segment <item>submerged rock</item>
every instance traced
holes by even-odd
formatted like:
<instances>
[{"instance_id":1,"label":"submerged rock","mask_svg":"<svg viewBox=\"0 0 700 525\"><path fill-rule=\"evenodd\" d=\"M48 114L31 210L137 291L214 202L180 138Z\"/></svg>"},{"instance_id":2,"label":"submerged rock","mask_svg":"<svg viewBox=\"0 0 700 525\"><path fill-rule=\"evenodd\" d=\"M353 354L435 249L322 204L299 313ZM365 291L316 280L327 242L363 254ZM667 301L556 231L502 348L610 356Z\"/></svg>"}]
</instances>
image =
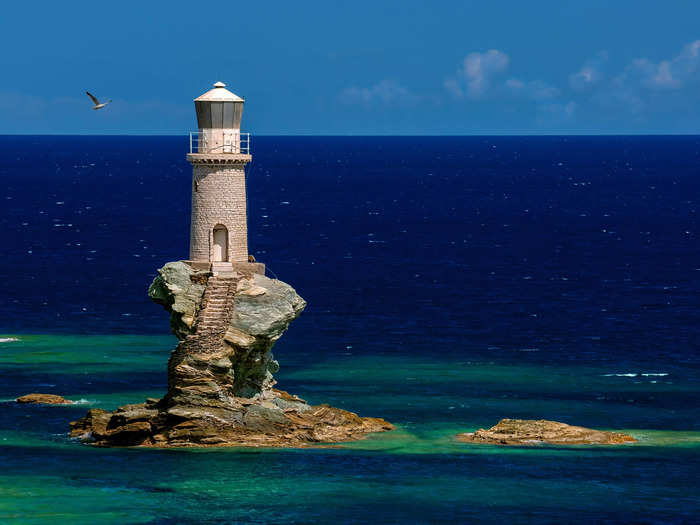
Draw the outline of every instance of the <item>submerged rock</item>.
<instances>
[{"instance_id":1,"label":"submerged rock","mask_svg":"<svg viewBox=\"0 0 700 525\"><path fill-rule=\"evenodd\" d=\"M73 402L62 397L58 395L38 393L32 393L25 395L21 396L16 399L16 402L20 403L31 404L72 404Z\"/></svg>"},{"instance_id":2,"label":"submerged rock","mask_svg":"<svg viewBox=\"0 0 700 525\"><path fill-rule=\"evenodd\" d=\"M457 439L463 442L483 444L512 445L534 445L543 443L565 445L594 444L622 444L636 442L636 438L620 433L596 430L583 427L573 426L559 422L544 420L532 420L502 419L499 423L489 429L480 429L475 432L458 434Z\"/></svg>"},{"instance_id":3,"label":"submerged rock","mask_svg":"<svg viewBox=\"0 0 700 525\"><path fill-rule=\"evenodd\" d=\"M172 262L160 269L149 289L149 297L169 311L171 328L180 341L168 360L168 392L162 400L150 399L142 404L126 405L113 412L93 409L84 417L71 423L71 436L99 446L304 446L316 443L331 443L359 439L368 433L390 430L394 427L382 419L360 417L353 413L325 405L312 406L296 396L274 388L274 375L280 367L271 352L273 345L305 308L306 303L289 284L251 272L241 271L215 276L207 272L195 270L185 262Z\"/></svg>"}]
</instances>

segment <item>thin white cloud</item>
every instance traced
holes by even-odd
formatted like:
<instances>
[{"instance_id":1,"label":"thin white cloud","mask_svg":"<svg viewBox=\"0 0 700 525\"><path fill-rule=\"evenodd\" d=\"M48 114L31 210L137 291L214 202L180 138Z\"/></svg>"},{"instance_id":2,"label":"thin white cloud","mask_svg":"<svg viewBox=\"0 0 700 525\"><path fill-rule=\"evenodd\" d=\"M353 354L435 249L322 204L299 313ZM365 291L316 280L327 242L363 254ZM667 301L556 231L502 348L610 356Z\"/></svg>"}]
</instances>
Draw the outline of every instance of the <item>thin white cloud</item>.
<instances>
[{"instance_id":1,"label":"thin white cloud","mask_svg":"<svg viewBox=\"0 0 700 525\"><path fill-rule=\"evenodd\" d=\"M613 107L617 105L634 114L640 115L647 111L665 107L684 99L693 98L700 83L700 39L685 45L677 56L655 62L646 58L639 58L632 61L621 73L614 77L604 91L598 94L596 100L604 106Z\"/></svg>"},{"instance_id":2,"label":"thin white cloud","mask_svg":"<svg viewBox=\"0 0 700 525\"><path fill-rule=\"evenodd\" d=\"M666 89L678 89L684 86L688 80L695 76L700 65L700 39L688 44L684 47L679 55L669 60L664 60L656 64L645 59L638 60L634 65L639 68L646 85L653 88Z\"/></svg>"},{"instance_id":3,"label":"thin white cloud","mask_svg":"<svg viewBox=\"0 0 700 525\"><path fill-rule=\"evenodd\" d=\"M684 46L678 55L670 59L654 62L646 58L635 59L614 81L619 85L638 85L652 89L668 89L675 90L683 88L690 81L697 78L700 70L700 39Z\"/></svg>"},{"instance_id":4,"label":"thin white cloud","mask_svg":"<svg viewBox=\"0 0 700 525\"><path fill-rule=\"evenodd\" d=\"M674 76L671 70L671 63L667 61L662 61L658 66L655 73L651 79L651 83L653 86L664 87L669 87L673 88L680 87L681 83L680 79Z\"/></svg>"},{"instance_id":5,"label":"thin white cloud","mask_svg":"<svg viewBox=\"0 0 700 525\"><path fill-rule=\"evenodd\" d=\"M450 93L456 98L461 98L464 96L464 92L459 82L454 78L447 78L444 82L444 86L446 90Z\"/></svg>"},{"instance_id":6,"label":"thin white cloud","mask_svg":"<svg viewBox=\"0 0 700 525\"><path fill-rule=\"evenodd\" d=\"M615 84L622 87L636 88L640 87L644 88L659 89L679 89L682 85L682 81L680 77L674 73L671 65L671 61L665 60L655 63L645 58L634 60L615 80Z\"/></svg>"},{"instance_id":7,"label":"thin white cloud","mask_svg":"<svg viewBox=\"0 0 700 525\"><path fill-rule=\"evenodd\" d=\"M350 87L343 89L339 95L340 101L346 104L362 104L381 103L385 104L396 103L403 103L413 101L418 97L413 94L407 88L392 80L385 79L370 87Z\"/></svg>"},{"instance_id":8,"label":"thin white cloud","mask_svg":"<svg viewBox=\"0 0 700 525\"><path fill-rule=\"evenodd\" d=\"M10 122L15 122L17 127L14 131L38 130L42 132L52 132L56 130L75 132L110 132L129 133L180 132L189 128L187 122L191 121L193 111L188 104L174 104L156 99L142 100L127 100L116 98L107 108L96 112L92 110L92 102L81 92L75 96L39 96L14 92L0 92L0 113ZM160 129L142 129L134 126L134 122L148 122L155 119L164 126Z\"/></svg>"},{"instance_id":9,"label":"thin white cloud","mask_svg":"<svg viewBox=\"0 0 700 525\"><path fill-rule=\"evenodd\" d=\"M648 58L636 58L616 74L606 74L607 53L603 52L588 61L577 71L569 76L569 85L579 105L595 111L602 109L609 115L616 115L622 112L639 120L654 112L682 111L693 106L700 98L700 39L687 44L674 56L659 60L652 60Z\"/></svg>"},{"instance_id":10,"label":"thin white cloud","mask_svg":"<svg viewBox=\"0 0 700 525\"><path fill-rule=\"evenodd\" d=\"M0 110L7 114L11 114L15 117L24 118L32 118L39 117L44 114L49 104L49 100L43 97L11 91L9 92L0 92Z\"/></svg>"},{"instance_id":11,"label":"thin white cloud","mask_svg":"<svg viewBox=\"0 0 700 525\"><path fill-rule=\"evenodd\" d=\"M585 91L592 88L600 83L604 78L603 68L608 58L607 52L603 51L596 55L593 59L589 59L579 70L569 76L569 85L576 91Z\"/></svg>"},{"instance_id":12,"label":"thin white cloud","mask_svg":"<svg viewBox=\"0 0 700 525\"><path fill-rule=\"evenodd\" d=\"M607 52L601 51L585 62L571 74L554 83L539 79L520 78L507 75L511 61L509 55L497 49L468 53L461 62L455 73L444 80L443 87L454 99L497 100L510 112L530 112L539 124L558 124L596 118L611 119L621 118L643 120L653 111L682 112L700 102L700 39L686 44L675 56L655 61L643 57L634 60L616 74L611 69ZM417 100L443 103L439 95L427 93L417 95L393 80L384 80L370 87L348 87L339 94L340 101L349 104L394 104Z\"/></svg>"},{"instance_id":13,"label":"thin white cloud","mask_svg":"<svg viewBox=\"0 0 700 525\"><path fill-rule=\"evenodd\" d=\"M559 89L541 80L525 81L515 78L510 78L505 83L506 89L512 94L533 100L539 101L552 99L558 97L561 93Z\"/></svg>"},{"instance_id":14,"label":"thin white cloud","mask_svg":"<svg viewBox=\"0 0 700 525\"><path fill-rule=\"evenodd\" d=\"M579 105L574 101L569 101L564 103L555 103L543 105L541 108L542 111L556 117L564 119L569 119L573 117Z\"/></svg>"},{"instance_id":15,"label":"thin white cloud","mask_svg":"<svg viewBox=\"0 0 700 525\"><path fill-rule=\"evenodd\" d=\"M467 96L471 98L480 98L488 92L493 82L494 77L503 72L508 68L510 60L508 55L496 49L492 49L483 53L477 52L469 53L465 58L455 77L451 77L445 80L444 86L453 96L460 98Z\"/></svg>"}]
</instances>

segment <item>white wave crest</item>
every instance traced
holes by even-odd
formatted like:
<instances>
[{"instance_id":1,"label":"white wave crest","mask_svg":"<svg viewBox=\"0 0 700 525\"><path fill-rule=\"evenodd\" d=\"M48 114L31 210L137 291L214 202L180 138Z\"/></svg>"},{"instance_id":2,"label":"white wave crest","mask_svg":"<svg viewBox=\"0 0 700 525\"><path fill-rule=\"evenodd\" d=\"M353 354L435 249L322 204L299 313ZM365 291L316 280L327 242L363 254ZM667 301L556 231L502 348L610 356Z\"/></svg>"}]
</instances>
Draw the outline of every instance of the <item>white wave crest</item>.
<instances>
[{"instance_id":1,"label":"white wave crest","mask_svg":"<svg viewBox=\"0 0 700 525\"><path fill-rule=\"evenodd\" d=\"M72 404L77 405L93 405L97 403L97 401L95 400L91 400L82 398L78 400L72 400Z\"/></svg>"},{"instance_id":2,"label":"white wave crest","mask_svg":"<svg viewBox=\"0 0 700 525\"><path fill-rule=\"evenodd\" d=\"M653 376L668 376L668 373L633 373L611 373L601 375L604 377L633 377L642 376L646 377Z\"/></svg>"},{"instance_id":3,"label":"white wave crest","mask_svg":"<svg viewBox=\"0 0 700 525\"><path fill-rule=\"evenodd\" d=\"M13 337L8 337L4 338L0 338L0 343L12 342L16 342L19 341L19 338Z\"/></svg>"}]
</instances>

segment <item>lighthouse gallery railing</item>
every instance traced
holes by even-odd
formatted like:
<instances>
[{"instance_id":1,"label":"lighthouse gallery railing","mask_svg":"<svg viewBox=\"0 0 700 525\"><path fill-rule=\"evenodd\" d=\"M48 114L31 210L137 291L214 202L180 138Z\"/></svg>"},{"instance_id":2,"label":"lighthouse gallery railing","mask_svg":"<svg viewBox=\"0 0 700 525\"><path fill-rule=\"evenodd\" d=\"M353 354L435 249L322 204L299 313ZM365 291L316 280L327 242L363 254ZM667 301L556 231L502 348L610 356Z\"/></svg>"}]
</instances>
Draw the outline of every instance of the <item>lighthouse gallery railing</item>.
<instances>
[{"instance_id":1,"label":"lighthouse gallery railing","mask_svg":"<svg viewBox=\"0 0 700 525\"><path fill-rule=\"evenodd\" d=\"M223 143L212 147L206 142L205 134L198 132L189 132L190 144L189 153L216 153L245 154L250 154L250 133L236 132L223 132Z\"/></svg>"}]
</instances>

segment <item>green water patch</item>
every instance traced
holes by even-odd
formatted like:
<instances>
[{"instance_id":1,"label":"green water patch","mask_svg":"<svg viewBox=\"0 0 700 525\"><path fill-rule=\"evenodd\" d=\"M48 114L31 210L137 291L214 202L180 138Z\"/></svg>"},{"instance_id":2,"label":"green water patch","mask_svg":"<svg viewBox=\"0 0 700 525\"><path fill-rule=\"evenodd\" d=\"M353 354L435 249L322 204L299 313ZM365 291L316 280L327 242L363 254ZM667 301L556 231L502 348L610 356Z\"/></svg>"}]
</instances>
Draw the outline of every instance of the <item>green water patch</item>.
<instances>
[{"instance_id":1,"label":"green water patch","mask_svg":"<svg viewBox=\"0 0 700 525\"><path fill-rule=\"evenodd\" d=\"M655 391L698 391L697 385L673 383L675 378L663 370L663 366L653 370L644 369L625 373L616 372L610 367L573 366L569 367L542 365L507 364L491 361L436 359L425 360L409 356L399 357L382 356L376 357L362 356L323 361L289 373L288 377L292 379L313 381L323 377L324 382L343 384L402 385L408 388L439 383L443 385L458 383L478 384L491 389L507 389L520 392L559 392L564 384L570 391L583 392L605 390L630 391L647 391L652 384Z\"/></svg>"},{"instance_id":2,"label":"green water patch","mask_svg":"<svg viewBox=\"0 0 700 525\"><path fill-rule=\"evenodd\" d=\"M282 366L277 376L280 387L300 395L313 404L326 403L367 416L384 417L399 427L395 432L375 435L361 441L343 446L349 449L402 454L449 453L483 453L484 448L455 442L455 434L490 427L503 418L548 419L595 428L629 432L641 442L637 446L699 446L695 412L698 382L684 380L671 370L613 371L609 367L532 365L483 360L423 359L410 356L350 356L319 362L303 363L290 356L291 367L285 368L285 356L279 356ZM168 356L177 341L172 336L112 336L21 335L1 337L19 339L0 343L0 369L8 375L19 369L28 378L40 373L63 378L60 394L79 403L68 407L18 407L8 405L0 431L0 437L19 445L21 432L13 434L20 412L34 431L44 427L49 435L65 435L68 422L93 407L112 410L123 404L143 402L148 397L160 398L164 393L163 387L149 388L147 383L164 374ZM91 384L97 377L102 380L98 388Z\"/></svg>"},{"instance_id":3,"label":"green water patch","mask_svg":"<svg viewBox=\"0 0 700 525\"><path fill-rule=\"evenodd\" d=\"M88 374L121 373L163 370L170 352L177 344L176 338L171 336L113 335L104 336L90 335L2 335L0 339L0 368L13 370L36 371L65 374L74 373Z\"/></svg>"},{"instance_id":4,"label":"green water patch","mask_svg":"<svg viewBox=\"0 0 700 525\"><path fill-rule=\"evenodd\" d=\"M699 431L694 411L700 394L700 385L691 378L683 377L675 371L640 370L636 372L611 372L610 367L534 365L485 361L420 359L415 357L363 356L330 360L291 370L281 369L278 377L281 388L291 390L313 403L325 402L366 415L385 417L395 423L439 424L445 421L454 421L465 430L492 426L502 418L549 419L576 425L605 429L639 428Z\"/></svg>"},{"instance_id":5,"label":"green water patch","mask_svg":"<svg viewBox=\"0 0 700 525\"><path fill-rule=\"evenodd\" d=\"M158 516L157 502L144 496L141 490L124 487L118 488L96 485L89 487L71 484L62 476L14 476L8 477L0 475L0 520L18 524L67 523L88 525L98 523L148 523Z\"/></svg>"},{"instance_id":6,"label":"green water patch","mask_svg":"<svg viewBox=\"0 0 700 525\"><path fill-rule=\"evenodd\" d=\"M399 522L431 522L470 518L482 522L525 522L533 515L565 509L583 521L603 512L635 521L661 511L668 518L683 508L693 508L693 491L677 479L689 474L689 454L663 455L654 450L629 449L622 454L619 448L602 451L533 448L497 449L481 446L479 454L408 454L387 457L383 452L341 449L293 450L140 451L136 450L55 449L35 456L29 462L32 475L20 470L28 458L15 459L0 476L0 520L15 520L20 523L72 522L76 523L327 522L373 522L376 515ZM660 487L659 478L667 480Z\"/></svg>"}]
</instances>

